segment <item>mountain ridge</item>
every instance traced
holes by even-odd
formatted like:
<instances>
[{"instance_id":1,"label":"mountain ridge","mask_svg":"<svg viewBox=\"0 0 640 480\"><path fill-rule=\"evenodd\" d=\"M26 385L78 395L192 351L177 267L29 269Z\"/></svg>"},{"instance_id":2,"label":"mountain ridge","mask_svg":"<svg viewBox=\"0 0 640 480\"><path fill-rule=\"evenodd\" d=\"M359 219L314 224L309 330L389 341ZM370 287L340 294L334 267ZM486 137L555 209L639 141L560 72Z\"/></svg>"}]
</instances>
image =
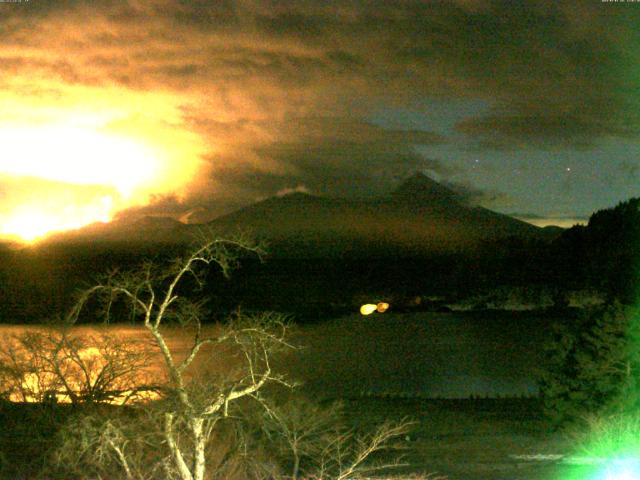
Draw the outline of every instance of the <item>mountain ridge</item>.
<instances>
[{"instance_id":1,"label":"mountain ridge","mask_svg":"<svg viewBox=\"0 0 640 480\"><path fill-rule=\"evenodd\" d=\"M452 190L420 172L418 172L403 181L400 185L390 193L391 197L403 199L419 199L423 201L434 201L438 202L449 201L461 202L461 196Z\"/></svg>"},{"instance_id":2,"label":"mountain ridge","mask_svg":"<svg viewBox=\"0 0 640 480\"><path fill-rule=\"evenodd\" d=\"M46 243L82 242L159 243L183 243L193 240L195 233L202 228L223 235L231 235L239 231L248 232L261 239L265 239L284 250L297 251L296 255L316 255L331 254L340 251L352 253L357 250L370 251L378 249L393 250L398 248L411 252L431 252L457 251L470 248L482 241L512 236L541 237L545 234L540 228L509 216L478 206L468 205L459 194L421 173L416 173L385 195L369 199L355 199L319 196L303 192L293 192L285 195L269 197L202 224L185 224L175 219L146 216L130 221L120 220L107 224L93 225L77 231L61 233L50 238Z\"/></svg>"},{"instance_id":3,"label":"mountain ridge","mask_svg":"<svg viewBox=\"0 0 640 480\"><path fill-rule=\"evenodd\" d=\"M477 206L467 205L461 196L425 175L419 173L410 177L389 193L372 199L353 199L324 197L298 192L278 197L271 197L220 217L207 224L215 230L229 232L239 226L262 237L287 243L311 243L320 250L326 242L346 251L352 251L358 245L366 249L380 247L385 249L396 246L413 251L457 251L470 248L482 241L511 236L543 237L542 229L517 219Z\"/></svg>"}]
</instances>

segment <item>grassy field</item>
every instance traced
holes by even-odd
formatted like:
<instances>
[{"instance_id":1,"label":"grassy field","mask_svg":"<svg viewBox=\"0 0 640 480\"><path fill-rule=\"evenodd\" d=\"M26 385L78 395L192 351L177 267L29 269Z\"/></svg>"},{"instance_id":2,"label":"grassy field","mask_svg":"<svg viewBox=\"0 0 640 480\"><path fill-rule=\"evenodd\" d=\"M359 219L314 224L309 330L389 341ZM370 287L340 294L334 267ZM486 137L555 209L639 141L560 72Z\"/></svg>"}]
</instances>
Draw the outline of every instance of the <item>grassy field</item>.
<instances>
[{"instance_id":1,"label":"grassy field","mask_svg":"<svg viewBox=\"0 0 640 480\"><path fill-rule=\"evenodd\" d=\"M439 475L452 480L556 480L563 467L551 462L541 462L532 459L537 455L560 454L571 454L571 446L562 434L551 432L543 419L538 401L533 399L434 400L400 399L358 399L349 401L346 408L354 422L367 422L369 427L388 419L412 418L416 421L415 427L404 441L403 450L407 467L402 469L400 478L410 474Z\"/></svg>"},{"instance_id":2,"label":"grassy field","mask_svg":"<svg viewBox=\"0 0 640 480\"><path fill-rule=\"evenodd\" d=\"M410 400L366 398L345 400L345 411L350 422L361 431L366 431L387 420L410 418L416 422L408 436L401 440L401 453L406 466L387 473L394 478L420 478L447 478L451 480L551 480L566 478L572 470L575 474L576 467L563 466L555 463L520 459L515 457L548 454L571 454L571 446L562 434L550 432L542 419L537 400ZM67 415L73 413L69 407L58 408L57 412L39 405L3 404L0 407L0 472L5 479L31 478L38 471L47 470L46 451L53 446L56 430ZM398 455L396 450L387 455Z\"/></svg>"}]
</instances>

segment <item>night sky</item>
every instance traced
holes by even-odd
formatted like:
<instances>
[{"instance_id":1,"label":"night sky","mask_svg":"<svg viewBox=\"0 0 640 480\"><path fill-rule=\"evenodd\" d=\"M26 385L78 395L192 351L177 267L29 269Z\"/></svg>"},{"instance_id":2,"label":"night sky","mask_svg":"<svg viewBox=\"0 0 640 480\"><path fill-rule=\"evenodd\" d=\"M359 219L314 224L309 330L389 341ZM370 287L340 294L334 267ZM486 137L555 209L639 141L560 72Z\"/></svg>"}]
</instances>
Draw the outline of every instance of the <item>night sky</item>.
<instances>
[{"instance_id":1,"label":"night sky","mask_svg":"<svg viewBox=\"0 0 640 480\"><path fill-rule=\"evenodd\" d=\"M139 212L179 215L198 207L213 216L272 195L297 190L320 195L370 197L386 193L415 171L422 171L488 208L545 223L568 224L640 193L640 3L589 1L278 1L206 1L144 0L95 2L34 0L0 4L0 135L0 233L10 234L21 221L50 221L52 230Z\"/></svg>"}]
</instances>

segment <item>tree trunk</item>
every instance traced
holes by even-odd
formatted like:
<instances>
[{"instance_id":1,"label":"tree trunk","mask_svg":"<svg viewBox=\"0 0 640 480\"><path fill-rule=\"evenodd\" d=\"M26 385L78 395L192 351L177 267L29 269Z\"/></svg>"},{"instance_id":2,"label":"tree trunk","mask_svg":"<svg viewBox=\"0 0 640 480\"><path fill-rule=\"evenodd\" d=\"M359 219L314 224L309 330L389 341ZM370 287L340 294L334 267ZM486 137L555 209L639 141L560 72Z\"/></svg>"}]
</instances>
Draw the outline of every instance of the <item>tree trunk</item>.
<instances>
[{"instance_id":1,"label":"tree trunk","mask_svg":"<svg viewBox=\"0 0 640 480\"><path fill-rule=\"evenodd\" d=\"M194 480L204 480L204 476L206 468L205 451L206 443L206 439L203 434L203 429L204 419L199 417L190 419L191 426L194 438L194 465L193 469L194 475Z\"/></svg>"},{"instance_id":2,"label":"tree trunk","mask_svg":"<svg viewBox=\"0 0 640 480\"><path fill-rule=\"evenodd\" d=\"M168 412L165 416L165 420L164 431L169 449L174 458L181 480L195 480L185 461L179 446L176 444L173 429L173 421L174 415Z\"/></svg>"},{"instance_id":3,"label":"tree trunk","mask_svg":"<svg viewBox=\"0 0 640 480\"><path fill-rule=\"evenodd\" d=\"M292 478L293 480L297 480L298 478L299 473L300 459L296 448L293 452L294 456L294 463L293 467Z\"/></svg>"}]
</instances>

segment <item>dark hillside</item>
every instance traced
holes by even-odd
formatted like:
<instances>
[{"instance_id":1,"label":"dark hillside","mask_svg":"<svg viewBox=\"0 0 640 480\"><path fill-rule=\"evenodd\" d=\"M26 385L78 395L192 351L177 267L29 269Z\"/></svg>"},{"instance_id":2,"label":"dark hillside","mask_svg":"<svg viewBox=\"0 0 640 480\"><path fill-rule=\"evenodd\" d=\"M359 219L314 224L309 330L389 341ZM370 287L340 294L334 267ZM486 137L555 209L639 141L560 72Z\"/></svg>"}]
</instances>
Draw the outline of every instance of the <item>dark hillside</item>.
<instances>
[{"instance_id":1,"label":"dark hillside","mask_svg":"<svg viewBox=\"0 0 640 480\"><path fill-rule=\"evenodd\" d=\"M416 174L388 195L371 200L360 200L321 197L300 193L270 198L217 219L208 224L217 231L233 231L237 229L254 232L257 236L268 239L274 247L273 254L280 257L315 258L335 258L407 255L430 256L434 254L464 252L476 247L483 241L514 236L543 237L542 229L513 218L484 208L467 205L457 194L422 174Z\"/></svg>"},{"instance_id":2,"label":"dark hillside","mask_svg":"<svg viewBox=\"0 0 640 480\"><path fill-rule=\"evenodd\" d=\"M593 214L586 226L576 226L568 230L553 242L550 253L552 270L556 276L568 284L585 287L592 287L603 291L628 303L635 301L640 278L640 198L633 198L612 208L601 210Z\"/></svg>"}]
</instances>

